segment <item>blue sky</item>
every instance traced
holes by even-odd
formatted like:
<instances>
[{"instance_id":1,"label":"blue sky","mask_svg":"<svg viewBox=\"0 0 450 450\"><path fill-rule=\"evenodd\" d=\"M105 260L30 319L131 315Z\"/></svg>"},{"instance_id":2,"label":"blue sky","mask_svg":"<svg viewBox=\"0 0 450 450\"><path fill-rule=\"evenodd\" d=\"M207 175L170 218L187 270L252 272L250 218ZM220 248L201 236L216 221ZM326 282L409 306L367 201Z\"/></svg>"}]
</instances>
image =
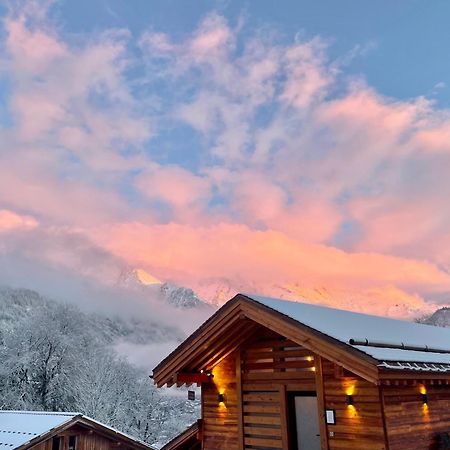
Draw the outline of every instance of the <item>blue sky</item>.
<instances>
[{"instance_id":1,"label":"blue sky","mask_svg":"<svg viewBox=\"0 0 450 450\"><path fill-rule=\"evenodd\" d=\"M92 32L103 28L124 27L137 34L148 28L168 33L181 40L193 30L205 15L214 10L227 17L232 25L245 19L245 28L249 30L261 27L276 29L288 42L298 33L305 36L314 36L318 34L331 42L330 53L331 58L342 58L360 47L362 55L351 60L346 69L350 73L364 76L370 84L386 95L405 98L423 95L434 99L442 106L449 106L450 92L447 86L435 88L438 83L448 83L450 64L449 50L450 30L448 23L450 4L444 0L429 2L414 0L386 1L327 0L316 2L302 0L278 2L263 0L247 2L236 1L148 0L80 0L76 1L61 1L54 13L64 24L67 31L80 32Z\"/></svg>"}]
</instances>

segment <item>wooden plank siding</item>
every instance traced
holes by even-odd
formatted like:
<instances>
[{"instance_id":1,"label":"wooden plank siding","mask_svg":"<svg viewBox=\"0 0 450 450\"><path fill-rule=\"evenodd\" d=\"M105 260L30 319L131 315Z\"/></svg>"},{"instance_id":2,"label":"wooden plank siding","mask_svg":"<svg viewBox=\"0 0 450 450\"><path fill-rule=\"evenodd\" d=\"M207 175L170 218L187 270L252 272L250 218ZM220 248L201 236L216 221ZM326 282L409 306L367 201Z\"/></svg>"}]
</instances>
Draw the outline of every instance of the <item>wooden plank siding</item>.
<instances>
[{"instance_id":1,"label":"wooden plank siding","mask_svg":"<svg viewBox=\"0 0 450 450\"><path fill-rule=\"evenodd\" d=\"M244 449L262 450L268 449L281 450L287 448L288 434L288 423L286 397L288 390L295 391L315 391L315 366L312 352L281 336L267 330L263 330L251 341L241 349L243 416L244 438Z\"/></svg>"},{"instance_id":2,"label":"wooden plank siding","mask_svg":"<svg viewBox=\"0 0 450 450\"><path fill-rule=\"evenodd\" d=\"M397 450L413 450L438 449L437 434L440 432L450 432L450 391L447 385L429 385L425 387L428 398L428 405L423 403L421 392L424 387L418 382L415 386L382 386L382 392L384 405L386 425L390 448Z\"/></svg>"},{"instance_id":3,"label":"wooden plank siding","mask_svg":"<svg viewBox=\"0 0 450 450\"><path fill-rule=\"evenodd\" d=\"M213 377L212 382L202 385L202 408L203 430L203 448L210 450L238 450L238 414L236 380L236 358L234 354L230 354L219 363L213 370ZM219 404L218 399L218 394L224 394L225 400L224 404Z\"/></svg>"},{"instance_id":4,"label":"wooden plank siding","mask_svg":"<svg viewBox=\"0 0 450 450\"><path fill-rule=\"evenodd\" d=\"M117 442L107 438L95 432L89 433L86 429L74 426L61 433L58 433L57 436L63 438L60 446L60 450L68 450L69 436L76 436L77 440L76 446L76 450L109 450L117 448ZM50 438L31 447L32 450L52 450L53 437ZM132 448L121 444L120 448L124 450L130 450Z\"/></svg>"},{"instance_id":5,"label":"wooden plank siding","mask_svg":"<svg viewBox=\"0 0 450 450\"><path fill-rule=\"evenodd\" d=\"M322 359L323 384L325 408L335 410L336 416L336 425L327 425L328 444L329 450L386 450L385 434L383 425L382 410L379 399L379 390L378 386L350 373L337 370L334 364L329 361ZM345 403L348 394L352 394L354 403L351 407Z\"/></svg>"},{"instance_id":6,"label":"wooden plank siding","mask_svg":"<svg viewBox=\"0 0 450 450\"><path fill-rule=\"evenodd\" d=\"M232 355L223 360L214 370L213 382L202 386L202 405L204 429L203 450L287 450L289 446L289 424L287 395L294 392L317 392L320 413L321 443L323 450L386 450L386 438L380 402L380 391L378 386L339 368L333 363L317 356L309 350L267 329L259 329L255 336L244 344ZM324 408L336 410L337 424L326 426ZM353 395L354 406L346 406L346 395L351 391ZM225 393L226 405L218 405L218 393ZM321 386L317 386L317 378L321 380ZM241 369L238 375L236 368ZM238 398L243 402L238 404Z\"/></svg>"}]
</instances>

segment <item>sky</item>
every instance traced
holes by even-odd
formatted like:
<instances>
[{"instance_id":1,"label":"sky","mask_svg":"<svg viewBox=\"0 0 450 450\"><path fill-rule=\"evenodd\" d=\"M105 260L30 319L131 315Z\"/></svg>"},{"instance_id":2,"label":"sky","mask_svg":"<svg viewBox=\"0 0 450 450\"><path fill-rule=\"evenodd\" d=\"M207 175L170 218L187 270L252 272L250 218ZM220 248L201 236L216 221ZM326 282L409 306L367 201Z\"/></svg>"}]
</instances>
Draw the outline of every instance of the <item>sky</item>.
<instances>
[{"instance_id":1,"label":"sky","mask_svg":"<svg viewBox=\"0 0 450 450\"><path fill-rule=\"evenodd\" d=\"M393 315L399 304L416 312L450 302L450 119L448 2L396 1L297 1L80 0L4 0L0 2L0 258L2 283L48 285L44 272L84 277L106 283L116 279L121 267L141 267L157 278L193 288L204 297L212 297L224 282L232 291L255 291L262 294L322 298L326 289L328 304L377 313Z\"/></svg>"}]
</instances>

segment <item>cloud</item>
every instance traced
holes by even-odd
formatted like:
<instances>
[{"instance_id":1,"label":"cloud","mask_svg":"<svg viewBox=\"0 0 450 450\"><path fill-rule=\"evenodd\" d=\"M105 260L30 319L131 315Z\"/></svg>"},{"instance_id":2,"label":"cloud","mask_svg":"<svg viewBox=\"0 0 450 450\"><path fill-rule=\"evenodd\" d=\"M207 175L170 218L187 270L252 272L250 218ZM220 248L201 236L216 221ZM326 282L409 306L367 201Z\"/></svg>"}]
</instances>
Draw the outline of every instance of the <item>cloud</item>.
<instances>
[{"instance_id":1,"label":"cloud","mask_svg":"<svg viewBox=\"0 0 450 450\"><path fill-rule=\"evenodd\" d=\"M27 257L95 278L83 262L98 261L99 273L110 274L109 260L145 266L158 278L175 280L211 295L204 285L220 285L226 278L231 293L238 289L305 298L390 314L400 310L426 308L426 298L443 300L450 291L449 276L450 211L448 207L450 154L449 147L450 114L425 98L401 99L388 97L345 73L346 58L331 59L327 41L320 37L292 39L243 24L234 27L218 13L207 14L195 29L180 37L148 29L138 36L129 30L105 30L74 36L42 14L35 18L16 9L5 17L1 72L10 82L7 106L12 122L0 126L0 228L7 232L25 229L45 234L48 247L40 247L23 236L13 238L17 249L36 248ZM329 297L316 294L315 288L328 289ZM99 261L96 251L105 253Z\"/></svg>"},{"instance_id":2,"label":"cloud","mask_svg":"<svg viewBox=\"0 0 450 450\"><path fill-rule=\"evenodd\" d=\"M156 167L153 171L147 171L139 175L136 179L136 183L139 190L150 199L161 201L166 203L178 213L185 212L186 209L204 206L212 196L211 190L212 188L210 180L207 177L195 175L191 172L181 167L173 166Z\"/></svg>"},{"instance_id":3,"label":"cloud","mask_svg":"<svg viewBox=\"0 0 450 450\"><path fill-rule=\"evenodd\" d=\"M173 223L165 225L146 226L138 223L117 225L106 236L101 229L97 239L114 253L124 255L127 259L152 265L157 265L163 270L184 272L190 276L219 277L225 273L242 277L248 276L253 280L264 280L269 274L273 279L294 280L299 277L317 282L328 277L330 281L345 282L349 285L366 285L372 282L393 283L418 287L428 285L437 289L445 289L449 286L450 276L428 263L399 258L375 253L349 253L330 246L305 243L301 241L288 238L283 234L272 230L256 231L244 225L223 223L208 227L187 226ZM195 248L203 248L202 252L194 251ZM152 249L151 254L147 252L148 247Z\"/></svg>"},{"instance_id":4,"label":"cloud","mask_svg":"<svg viewBox=\"0 0 450 450\"><path fill-rule=\"evenodd\" d=\"M34 218L30 216L24 215L20 215L12 211L6 210L0 210L0 232L10 231L15 230L30 230L36 228L38 225L38 221Z\"/></svg>"}]
</instances>

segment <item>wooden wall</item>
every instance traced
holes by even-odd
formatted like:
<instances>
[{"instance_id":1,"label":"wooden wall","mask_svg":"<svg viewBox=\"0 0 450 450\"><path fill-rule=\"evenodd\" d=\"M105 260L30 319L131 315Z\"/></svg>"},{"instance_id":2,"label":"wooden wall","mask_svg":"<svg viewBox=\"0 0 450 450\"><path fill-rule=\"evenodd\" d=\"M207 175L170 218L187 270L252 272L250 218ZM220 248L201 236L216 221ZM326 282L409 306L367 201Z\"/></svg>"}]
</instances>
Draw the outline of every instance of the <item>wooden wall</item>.
<instances>
[{"instance_id":1,"label":"wooden wall","mask_svg":"<svg viewBox=\"0 0 450 450\"><path fill-rule=\"evenodd\" d=\"M257 450L270 448L276 450L288 449L288 421L286 400L288 391L315 391L315 383L314 360L311 352L292 342L278 335L265 331L241 350L240 362L241 360L243 431L243 448Z\"/></svg>"},{"instance_id":2,"label":"wooden wall","mask_svg":"<svg viewBox=\"0 0 450 450\"><path fill-rule=\"evenodd\" d=\"M323 450L386 450L386 436L383 423L380 390L377 386L347 372L330 362L317 357L310 351L268 330L260 330L255 337L221 362L214 370L213 383L202 385L203 450L285 450L289 448L289 422L287 400L290 392L312 391L317 392L319 405L321 409L320 418ZM325 425L324 408L336 410L337 425ZM345 405L348 392L353 395L354 406ZM225 405L218 405L218 393L225 393Z\"/></svg>"},{"instance_id":3,"label":"wooden wall","mask_svg":"<svg viewBox=\"0 0 450 450\"><path fill-rule=\"evenodd\" d=\"M330 450L362 450L386 450L386 443L383 422L379 388L375 385L349 373L329 361L323 360L322 365L325 408L336 410L336 425L327 425L328 445ZM346 404L346 398L348 394L352 394L354 404L350 406Z\"/></svg>"},{"instance_id":4,"label":"wooden wall","mask_svg":"<svg viewBox=\"0 0 450 450\"><path fill-rule=\"evenodd\" d=\"M60 448L60 450L67 450L68 446L69 436L77 435L77 441L76 450L110 450L114 448L118 448L116 442L101 435L95 432L89 433L84 427L74 426L57 435L63 437L63 443ZM52 438L51 438L32 447L32 450L52 450ZM131 450L131 448L121 444L120 448L124 450Z\"/></svg>"},{"instance_id":5,"label":"wooden wall","mask_svg":"<svg viewBox=\"0 0 450 450\"><path fill-rule=\"evenodd\" d=\"M238 420L236 378L236 356L233 354L226 358L214 368L213 373L214 377L211 383L202 385L202 408L203 430L203 448L209 450L238 450ZM222 392L225 396L225 401L222 405L218 403L218 394Z\"/></svg>"},{"instance_id":6,"label":"wooden wall","mask_svg":"<svg viewBox=\"0 0 450 450\"><path fill-rule=\"evenodd\" d=\"M401 381L398 386L383 386L382 391L383 396L388 438L391 449L400 450L411 450L438 449L437 432L450 432L450 387L445 385L424 385L416 382L412 385L405 387ZM426 391L428 398L428 404L424 405L421 394Z\"/></svg>"}]
</instances>

